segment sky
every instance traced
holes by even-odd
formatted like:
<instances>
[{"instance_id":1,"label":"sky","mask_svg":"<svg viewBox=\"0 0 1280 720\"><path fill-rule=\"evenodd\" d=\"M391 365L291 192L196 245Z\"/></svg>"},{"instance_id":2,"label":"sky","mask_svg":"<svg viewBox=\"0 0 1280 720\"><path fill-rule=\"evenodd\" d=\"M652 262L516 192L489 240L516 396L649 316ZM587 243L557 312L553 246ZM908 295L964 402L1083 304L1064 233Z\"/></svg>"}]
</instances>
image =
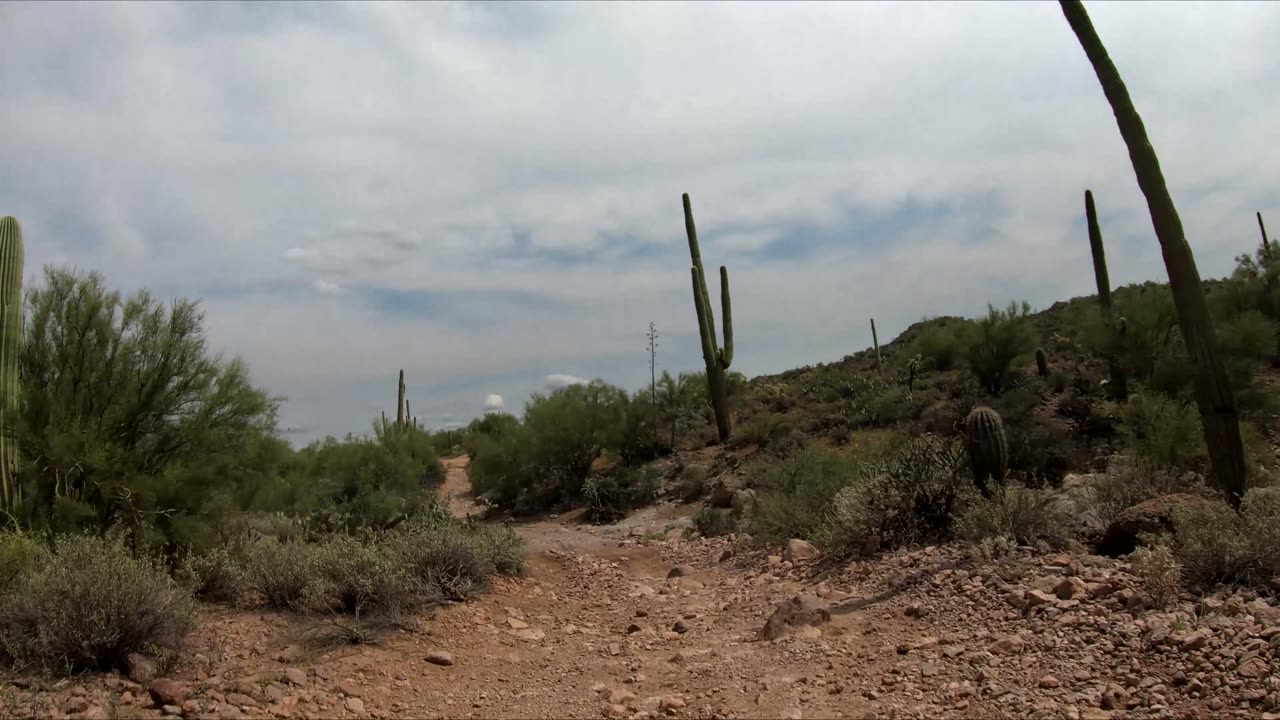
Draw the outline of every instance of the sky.
<instances>
[{"instance_id":1,"label":"sky","mask_svg":"<svg viewBox=\"0 0 1280 720\"><path fill-rule=\"evenodd\" d=\"M701 368L680 194L690 193L713 297L717 265L729 267L736 348L732 369L754 376L837 359L870 346L870 317L886 341L925 316L980 314L987 304L1026 299L1036 308L1094 291L1082 203L1085 188L1095 191L1114 285L1167 278L1129 158L1097 79L1056 3L479 2L475 3L0 2L0 97L0 210L23 223L29 284L47 263L100 272L114 289L201 299L211 349L247 362L254 383L281 397L280 428L296 446L327 435L368 432L379 413L394 414L398 370L404 369L412 411L429 428L461 423L495 407L519 413L529 395L593 377L636 390L649 382L648 323L659 330L658 371ZM1256 210L1280 229L1280 94L1280 54L1269 50L1280 31L1280 3L1088 2L1087 7L1144 120L1204 277L1222 276L1257 243Z\"/></svg>"}]
</instances>

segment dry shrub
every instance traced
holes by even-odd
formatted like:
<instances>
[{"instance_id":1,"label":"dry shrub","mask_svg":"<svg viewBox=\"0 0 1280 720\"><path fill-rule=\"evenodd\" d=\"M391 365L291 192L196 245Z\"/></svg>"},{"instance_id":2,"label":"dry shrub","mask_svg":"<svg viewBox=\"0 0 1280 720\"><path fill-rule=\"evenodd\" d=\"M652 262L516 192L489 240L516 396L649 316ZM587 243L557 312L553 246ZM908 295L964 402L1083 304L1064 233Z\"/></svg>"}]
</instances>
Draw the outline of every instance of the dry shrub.
<instances>
[{"instance_id":1,"label":"dry shrub","mask_svg":"<svg viewBox=\"0 0 1280 720\"><path fill-rule=\"evenodd\" d=\"M1181 580L1182 570L1181 565L1170 548L1162 543L1150 548L1143 547L1134 552L1129 559L1134 573L1139 579L1144 589L1156 608L1166 608L1177 598Z\"/></svg>"},{"instance_id":2,"label":"dry shrub","mask_svg":"<svg viewBox=\"0 0 1280 720\"><path fill-rule=\"evenodd\" d=\"M54 553L36 567L20 576L8 594L0 600L0 654L18 665L68 673L126 668L128 654L139 653L160 659L162 665L168 664L177 654L194 623L194 599L171 579L160 562L134 557L119 537L59 536Z\"/></svg>"}]
</instances>

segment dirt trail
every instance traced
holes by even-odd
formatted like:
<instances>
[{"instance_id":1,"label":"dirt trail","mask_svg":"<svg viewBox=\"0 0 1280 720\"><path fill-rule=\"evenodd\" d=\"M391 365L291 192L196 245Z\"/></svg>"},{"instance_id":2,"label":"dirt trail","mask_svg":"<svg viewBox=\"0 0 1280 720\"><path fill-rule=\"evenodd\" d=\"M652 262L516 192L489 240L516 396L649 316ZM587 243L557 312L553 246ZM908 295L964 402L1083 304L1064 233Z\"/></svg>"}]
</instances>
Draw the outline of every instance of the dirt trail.
<instances>
[{"instance_id":1,"label":"dirt trail","mask_svg":"<svg viewBox=\"0 0 1280 720\"><path fill-rule=\"evenodd\" d=\"M375 643L310 650L299 639L312 620L284 613L206 607L184 660L170 677L184 690L168 712L186 717L377 718L839 718L1029 717L1077 720L1216 716L1280 720L1280 692L1269 678L1280 677L1280 608L1239 597L1164 614L1143 610L1137 581L1117 562L1088 555L1052 555L1021 548L1001 564L973 568L956 547L900 551L848 564L820 583L806 563L793 564L720 539L683 539L678 533L698 506L664 502L608 527L582 524L578 512L513 525L530 547L527 577L497 579L489 593L422 618L416 627L391 632ZM164 713L144 688L116 675L99 675L37 688L24 679L11 684L34 698L12 704L0 682L0 716L161 717ZM794 629L777 640L759 640L758 633L778 605L802 592L815 594L831 607L830 623ZM474 515L465 458L452 458L440 492L458 517ZM684 575L667 577L679 565Z\"/></svg>"}]
</instances>

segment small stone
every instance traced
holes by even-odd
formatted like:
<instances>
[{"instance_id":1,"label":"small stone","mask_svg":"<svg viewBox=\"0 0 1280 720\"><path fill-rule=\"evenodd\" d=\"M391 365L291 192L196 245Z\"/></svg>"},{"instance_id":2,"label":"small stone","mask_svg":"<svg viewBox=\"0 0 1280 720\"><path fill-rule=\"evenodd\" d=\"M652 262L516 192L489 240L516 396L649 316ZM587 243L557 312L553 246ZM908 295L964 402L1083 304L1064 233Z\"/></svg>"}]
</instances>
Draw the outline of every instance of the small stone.
<instances>
[{"instance_id":1,"label":"small stone","mask_svg":"<svg viewBox=\"0 0 1280 720\"><path fill-rule=\"evenodd\" d=\"M364 703L362 699L355 697L348 697L345 702L346 709L353 713L364 713L365 711Z\"/></svg>"},{"instance_id":2,"label":"small stone","mask_svg":"<svg viewBox=\"0 0 1280 720\"><path fill-rule=\"evenodd\" d=\"M641 631L642 627L635 623L631 623L627 628L626 632L629 634L633 634Z\"/></svg>"},{"instance_id":3,"label":"small stone","mask_svg":"<svg viewBox=\"0 0 1280 720\"><path fill-rule=\"evenodd\" d=\"M156 707L162 707L166 705L181 705L187 697L187 689L179 683L170 679L161 678L153 681L148 688L148 692Z\"/></svg>"},{"instance_id":4,"label":"small stone","mask_svg":"<svg viewBox=\"0 0 1280 720\"><path fill-rule=\"evenodd\" d=\"M682 634L686 633L691 629L689 625L682 620L678 621L673 625L672 630L678 633Z\"/></svg>"},{"instance_id":5,"label":"small stone","mask_svg":"<svg viewBox=\"0 0 1280 720\"><path fill-rule=\"evenodd\" d=\"M609 653L612 657L621 654L622 650L620 644L616 643L609 643L608 648Z\"/></svg>"},{"instance_id":6,"label":"small stone","mask_svg":"<svg viewBox=\"0 0 1280 720\"><path fill-rule=\"evenodd\" d=\"M788 541L782 555L784 561L795 563L801 561L813 559L820 555L819 551L811 544L803 540L793 538Z\"/></svg>"},{"instance_id":7,"label":"small stone","mask_svg":"<svg viewBox=\"0 0 1280 720\"><path fill-rule=\"evenodd\" d=\"M649 615L648 611L642 608L636 610L635 617L639 618L643 618Z\"/></svg>"},{"instance_id":8,"label":"small stone","mask_svg":"<svg viewBox=\"0 0 1280 720\"><path fill-rule=\"evenodd\" d=\"M618 688L609 691L607 698L608 704L619 705L625 705L636 700L637 696L632 692L625 689Z\"/></svg>"},{"instance_id":9,"label":"small stone","mask_svg":"<svg viewBox=\"0 0 1280 720\"><path fill-rule=\"evenodd\" d=\"M74 696L67 701L63 707L65 713L72 714L76 714L86 711L89 707L90 703L86 698L79 696Z\"/></svg>"},{"instance_id":10,"label":"small stone","mask_svg":"<svg viewBox=\"0 0 1280 720\"><path fill-rule=\"evenodd\" d=\"M1023 650L1025 646L1025 642L1019 635L1008 635L997 640L991 647L992 652L999 654L1020 654Z\"/></svg>"},{"instance_id":11,"label":"small stone","mask_svg":"<svg viewBox=\"0 0 1280 720\"><path fill-rule=\"evenodd\" d=\"M669 572L667 576L669 578L685 577L693 574L695 570L691 565L679 565L672 568Z\"/></svg>"},{"instance_id":12,"label":"small stone","mask_svg":"<svg viewBox=\"0 0 1280 720\"><path fill-rule=\"evenodd\" d=\"M165 714L171 716L180 716L184 713L181 707L173 705L166 705L161 708L161 711Z\"/></svg>"},{"instance_id":13,"label":"small stone","mask_svg":"<svg viewBox=\"0 0 1280 720\"><path fill-rule=\"evenodd\" d=\"M158 671L156 663L152 660L138 653L130 653L127 657L127 674L130 680L141 685L146 685L152 681L157 677Z\"/></svg>"},{"instance_id":14,"label":"small stone","mask_svg":"<svg viewBox=\"0 0 1280 720\"><path fill-rule=\"evenodd\" d=\"M680 696L665 696L659 702L659 709L670 713L684 708L686 705L685 701Z\"/></svg>"},{"instance_id":15,"label":"small stone","mask_svg":"<svg viewBox=\"0 0 1280 720\"><path fill-rule=\"evenodd\" d=\"M1061 684L1060 680L1056 677L1052 675L1045 675L1039 679L1038 685L1040 688L1047 689L1058 688Z\"/></svg>"},{"instance_id":16,"label":"small stone","mask_svg":"<svg viewBox=\"0 0 1280 720\"><path fill-rule=\"evenodd\" d=\"M239 707L257 707L258 703L254 698L242 693L231 692L226 695L226 702Z\"/></svg>"},{"instance_id":17,"label":"small stone","mask_svg":"<svg viewBox=\"0 0 1280 720\"><path fill-rule=\"evenodd\" d=\"M298 668L287 668L283 674L286 681L294 685L303 686L307 684L307 676L305 672Z\"/></svg>"},{"instance_id":18,"label":"small stone","mask_svg":"<svg viewBox=\"0 0 1280 720\"><path fill-rule=\"evenodd\" d=\"M511 629L519 630L528 628L529 624L522 620L510 616L506 621L508 625Z\"/></svg>"},{"instance_id":19,"label":"small stone","mask_svg":"<svg viewBox=\"0 0 1280 720\"><path fill-rule=\"evenodd\" d=\"M440 666L451 666L455 663L453 657L449 652L441 650L436 650L428 653L424 658L428 663Z\"/></svg>"}]
</instances>

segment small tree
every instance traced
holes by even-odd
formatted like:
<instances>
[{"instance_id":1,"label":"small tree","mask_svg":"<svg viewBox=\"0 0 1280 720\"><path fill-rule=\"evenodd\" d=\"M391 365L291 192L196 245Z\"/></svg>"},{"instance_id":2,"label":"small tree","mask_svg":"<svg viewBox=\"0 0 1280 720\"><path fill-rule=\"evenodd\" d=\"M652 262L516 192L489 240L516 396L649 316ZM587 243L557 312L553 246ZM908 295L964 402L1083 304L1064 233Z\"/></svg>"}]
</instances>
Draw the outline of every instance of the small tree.
<instances>
[{"instance_id":1,"label":"small tree","mask_svg":"<svg viewBox=\"0 0 1280 720\"><path fill-rule=\"evenodd\" d=\"M999 310L989 304L987 316L975 321L966 354L969 365L985 389L993 395L999 395L1006 383L1010 367L1014 360L1035 348L1035 336L1030 320L1030 307L1028 303L1011 302L1005 310Z\"/></svg>"}]
</instances>

